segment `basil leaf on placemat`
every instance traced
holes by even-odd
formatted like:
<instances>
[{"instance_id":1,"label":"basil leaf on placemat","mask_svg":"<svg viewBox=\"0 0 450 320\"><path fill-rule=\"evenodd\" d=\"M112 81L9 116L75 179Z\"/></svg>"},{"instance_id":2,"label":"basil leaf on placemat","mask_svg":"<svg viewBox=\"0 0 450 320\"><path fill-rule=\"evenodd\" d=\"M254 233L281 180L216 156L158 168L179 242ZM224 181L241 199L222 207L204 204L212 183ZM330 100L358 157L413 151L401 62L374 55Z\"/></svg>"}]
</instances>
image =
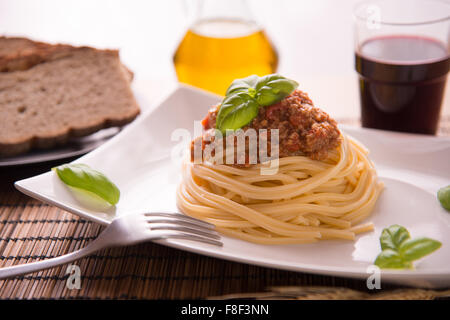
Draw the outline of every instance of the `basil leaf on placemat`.
<instances>
[{"instance_id":1,"label":"basil leaf on placemat","mask_svg":"<svg viewBox=\"0 0 450 320\"><path fill-rule=\"evenodd\" d=\"M95 170L84 164L77 163L75 164L64 164L54 168L53 169L61 180L67 185L74 188L93 193L94 194L114 206L119 200L120 196L120 192L116 185L108 179L105 175L100 172Z\"/></svg>"},{"instance_id":2,"label":"basil leaf on placemat","mask_svg":"<svg viewBox=\"0 0 450 320\"><path fill-rule=\"evenodd\" d=\"M439 190L437 194L438 200L439 200L441 204L445 209L450 211L450 185L439 189Z\"/></svg>"}]
</instances>

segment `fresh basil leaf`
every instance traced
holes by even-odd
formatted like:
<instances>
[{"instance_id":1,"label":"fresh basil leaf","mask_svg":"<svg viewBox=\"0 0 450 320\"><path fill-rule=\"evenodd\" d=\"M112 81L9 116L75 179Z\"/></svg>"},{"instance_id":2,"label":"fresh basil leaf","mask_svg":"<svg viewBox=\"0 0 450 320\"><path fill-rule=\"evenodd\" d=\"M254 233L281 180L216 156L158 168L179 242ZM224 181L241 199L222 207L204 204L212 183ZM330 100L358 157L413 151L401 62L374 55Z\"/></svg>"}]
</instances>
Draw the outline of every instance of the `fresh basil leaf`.
<instances>
[{"instance_id":1,"label":"fresh basil leaf","mask_svg":"<svg viewBox=\"0 0 450 320\"><path fill-rule=\"evenodd\" d=\"M404 260L397 251L389 249L385 249L378 255L376 259L374 264L383 269L387 268L394 269L411 269L412 267L412 263Z\"/></svg>"},{"instance_id":2,"label":"fresh basil leaf","mask_svg":"<svg viewBox=\"0 0 450 320\"><path fill-rule=\"evenodd\" d=\"M259 107L257 103L254 99L250 98L235 108L224 117L220 124L219 130L224 133L228 130L236 130L246 125L254 119L258 115Z\"/></svg>"},{"instance_id":3,"label":"fresh basil leaf","mask_svg":"<svg viewBox=\"0 0 450 320\"><path fill-rule=\"evenodd\" d=\"M228 96L235 93L239 92L243 92L248 93L251 97L252 95L253 98L256 93L255 88L256 84L259 79L260 78L256 75L252 75L246 78L234 80L227 90L225 96Z\"/></svg>"},{"instance_id":4,"label":"fresh basil leaf","mask_svg":"<svg viewBox=\"0 0 450 320\"><path fill-rule=\"evenodd\" d=\"M223 101L217 115L216 124L217 129L221 130L222 132L222 122L228 114L238 107L247 103L249 103L247 102L254 99L245 92L238 92L228 96L226 96Z\"/></svg>"},{"instance_id":5,"label":"fresh basil leaf","mask_svg":"<svg viewBox=\"0 0 450 320\"><path fill-rule=\"evenodd\" d=\"M405 261L413 261L421 258L433 252L441 247L442 243L438 241L431 239L422 237L420 238L410 239L405 241L400 245L399 249L399 253Z\"/></svg>"},{"instance_id":6,"label":"fresh basil leaf","mask_svg":"<svg viewBox=\"0 0 450 320\"><path fill-rule=\"evenodd\" d=\"M255 88L256 90L256 95L255 97L258 103L262 106L267 106L271 105L280 101L290 94L298 87L298 83L296 81L288 79L280 75L276 74L272 74L261 77L256 84Z\"/></svg>"},{"instance_id":7,"label":"fresh basil leaf","mask_svg":"<svg viewBox=\"0 0 450 320\"><path fill-rule=\"evenodd\" d=\"M450 185L439 189L439 190L437 194L438 200L439 200L441 204L445 209L450 211Z\"/></svg>"},{"instance_id":8,"label":"fresh basil leaf","mask_svg":"<svg viewBox=\"0 0 450 320\"><path fill-rule=\"evenodd\" d=\"M411 237L407 229L399 225L391 225L390 227L383 229L382 233L380 237L380 242L382 250L391 249L397 251L400 245L405 241Z\"/></svg>"},{"instance_id":9,"label":"fresh basil leaf","mask_svg":"<svg viewBox=\"0 0 450 320\"><path fill-rule=\"evenodd\" d=\"M382 248L382 252L378 256L375 262L375 264L381 268L413 268L412 261L419 259L431 253L440 248L442 244L438 241L427 238L419 238L411 239L408 230L401 226L397 225L393 225L383 230L379 240Z\"/></svg>"},{"instance_id":10,"label":"fresh basil leaf","mask_svg":"<svg viewBox=\"0 0 450 320\"><path fill-rule=\"evenodd\" d=\"M262 87L258 92L257 90L256 98L259 105L264 106L269 106L274 104L282 100L282 97L280 100L280 94L274 91L272 88L268 87Z\"/></svg>"},{"instance_id":11,"label":"fresh basil leaf","mask_svg":"<svg viewBox=\"0 0 450 320\"><path fill-rule=\"evenodd\" d=\"M64 164L53 169L64 183L71 187L93 193L114 206L119 200L120 196L120 192L116 185L112 182L102 173L93 169L86 165L77 163L78 164Z\"/></svg>"},{"instance_id":12,"label":"fresh basil leaf","mask_svg":"<svg viewBox=\"0 0 450 320\"><path fill-rule=\"evenodd\" d=\"M81 204L85 207L92 210L97 211L104 211L110 209L111 204L92 192L77 188L73 187L67 185L67 188L71 191L74 198Z\"/></svg>"},{"instance_id":13,"label":"fresh basil leaf","mask_svg":"<svg viewBox=\"0 0 450 320\"><path fill-rule=\"evenodd\" d=\"M216 128L223 133L227 130L234 130L239 129L249 123L253 118L257 116L259 107L271 105L280 101L297 88L298 83L292 80L287 79L277 74L272 74L260 78L256 75L252 75L246 78L234 80L227 90L226 95L219 109L216 122Z\"/></svg>"}]
</instances>

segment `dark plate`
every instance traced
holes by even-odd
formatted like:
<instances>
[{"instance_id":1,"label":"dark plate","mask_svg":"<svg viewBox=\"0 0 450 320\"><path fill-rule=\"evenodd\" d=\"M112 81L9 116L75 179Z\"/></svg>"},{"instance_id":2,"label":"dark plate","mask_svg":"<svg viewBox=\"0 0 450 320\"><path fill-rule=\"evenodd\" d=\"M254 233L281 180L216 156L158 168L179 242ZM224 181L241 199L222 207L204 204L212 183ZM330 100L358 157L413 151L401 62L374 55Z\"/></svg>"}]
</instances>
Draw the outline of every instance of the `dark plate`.
<instances>
[{"instance_id":1,"label":"dark plate","mask_svg":"<svg viewBox=\"0 0 450 320\"><path fill-rule=\"evenodd\" d=\"M91 151L104 143L118 133L122 129L115 127L117 128L109 128L101 130L89 136L79 138L71 139L66 145L52 149L40 150L33 150L25 154L12 157L0 157L0 167L6 167L24 165L35 164L69 158L82 155Z\"/></svg>"}]
</instances>

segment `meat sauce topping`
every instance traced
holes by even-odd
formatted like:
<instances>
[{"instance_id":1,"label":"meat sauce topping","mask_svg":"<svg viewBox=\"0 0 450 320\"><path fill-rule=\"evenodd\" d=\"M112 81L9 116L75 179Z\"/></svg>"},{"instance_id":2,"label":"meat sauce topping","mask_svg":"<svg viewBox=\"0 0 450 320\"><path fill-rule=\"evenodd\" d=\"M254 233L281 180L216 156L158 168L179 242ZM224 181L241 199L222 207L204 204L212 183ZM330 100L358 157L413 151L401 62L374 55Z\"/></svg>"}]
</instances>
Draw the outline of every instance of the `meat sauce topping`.
<instances>
[{"instance_id":1,"label":"meat sauce topping","mask_svg":"<svg viewBox=\"0 0 450 320\"><path fill-rule=\"evenodd\" d=\"M329 150L333 150L340 145L340 133L337 127L336 121L329 117L329 115L320 109L315 107L307 94L299 90L295 90L292 94L277 103L267 107L261 107L257 116L246 126L242 128L244 132L250 128L255 129L257 133L261 129L268 129L268 142L270 145L270 129L279 129L279 158L284 157L300 155L305 155L315 160L322 160L327 158ZM214 140L214 130L216 126L216 119L220 104L210 109L207 115L202 121L203 128L206 130L203 136L197 139L202 139L202 148ZM191 144L191 157L193 161L194 148L194 140Z\"/></svg>"}]
</instances>

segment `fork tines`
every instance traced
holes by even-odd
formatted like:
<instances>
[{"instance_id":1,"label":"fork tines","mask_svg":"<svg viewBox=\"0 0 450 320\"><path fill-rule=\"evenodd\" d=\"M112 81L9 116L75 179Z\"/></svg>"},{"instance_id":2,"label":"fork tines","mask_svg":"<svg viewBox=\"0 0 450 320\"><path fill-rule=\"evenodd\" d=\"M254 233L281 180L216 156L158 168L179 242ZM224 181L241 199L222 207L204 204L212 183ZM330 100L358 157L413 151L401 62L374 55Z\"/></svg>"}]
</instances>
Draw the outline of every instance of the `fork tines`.
<instances>
[{"instance_id":1,"label":"fork tines","mask_svg":"<svg viewBox=\"0 0 450 320\"><path fill-rule=\"evenodd\" d=\"M215 229L215 226L212 224L183 214L177 213L171 213L160 212L156 213L145 213L145 216L153 218L154 217L164 217L174 219L174 220L190 222L199 226L204 227L210 229Z\"/></svg>"},{"instance_id":2,"label":"fork tines","mask_svg":"<svg viewBox=\"0 0 450 320\"><path fill-rule=\"evenodd\" d=\"M158 230L163 231L171 231L171 233L166 233L163 238L180 238L204 242L220 246L223 244L219 241L221 237L215 230L215 226L207 222L178 213L164 213L145 213L146 219L149 224L150 230L154 231Z\"/></svg>"}]
</instances>

